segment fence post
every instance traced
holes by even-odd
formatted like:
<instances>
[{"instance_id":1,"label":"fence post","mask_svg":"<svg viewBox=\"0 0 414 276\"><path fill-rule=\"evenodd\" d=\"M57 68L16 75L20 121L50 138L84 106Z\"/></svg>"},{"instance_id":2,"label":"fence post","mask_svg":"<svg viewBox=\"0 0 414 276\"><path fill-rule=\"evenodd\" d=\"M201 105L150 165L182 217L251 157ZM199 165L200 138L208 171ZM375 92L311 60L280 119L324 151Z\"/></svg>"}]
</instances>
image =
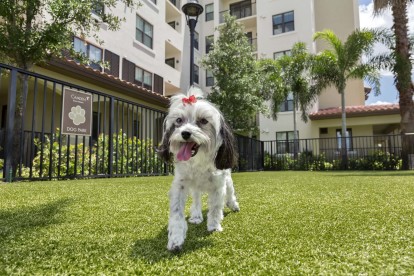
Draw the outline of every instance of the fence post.
<instances>
[{"instance_id":1,"label":"fence post","mask_svg":"<svg viewBox=\"0 0 414 276\"><path fill-rule=\"evenodd\" d=\"M113 135L114 129L113 131L114 125L114 97L110 97L109 108L109 130L108 153L108 171L109 177L113 177Z\"/></svg>"},{"instance_id":2,"label":"fence post","mask_svg":"<svg viewBox=\"0 0 414 276\"><path fill-rule=\"evenodd\" d=\"M4 152L5 156L5 164L4 168L5 176L7 182L12 182L12 178L13 178L12 174L13 170L12 166L13 160L13 144L14 124L16 103L17 81L17 70L12 68L11 74L8 95L7 121L6 126L6 136Z\"/></svg>"},{"instance_id":3,"label":"fence post","mask_svg":"<svg viewBox=\"0 0 414 276\"><path fill-rule=\"evenodd\" d=\"M265 168L265 158L264 145L264 141L258 141L260 142L261 160L261 166L260 170L264 170Z\"/></svg>"}]
</instances>

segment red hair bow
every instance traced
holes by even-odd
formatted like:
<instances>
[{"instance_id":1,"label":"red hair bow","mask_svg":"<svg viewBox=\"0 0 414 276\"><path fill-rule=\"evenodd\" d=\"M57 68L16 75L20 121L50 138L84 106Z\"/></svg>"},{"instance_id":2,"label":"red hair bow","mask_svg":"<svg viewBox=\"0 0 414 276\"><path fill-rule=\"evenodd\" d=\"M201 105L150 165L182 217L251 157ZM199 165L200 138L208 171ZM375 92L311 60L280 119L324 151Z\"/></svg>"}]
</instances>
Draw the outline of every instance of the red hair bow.
<instances>
[{"instance_id":1,"label":"red hair bow","mask_svg":"<svg viewBox=\"0 0 414 276\"><path fill-rule=\"evenodd\" d=\"M188 98L183 98L182 101L185 107L186 104L190 104L190 105L197 102L197 100L195 96L193 95L192 95Z\"/></svg>"}]
</instances>

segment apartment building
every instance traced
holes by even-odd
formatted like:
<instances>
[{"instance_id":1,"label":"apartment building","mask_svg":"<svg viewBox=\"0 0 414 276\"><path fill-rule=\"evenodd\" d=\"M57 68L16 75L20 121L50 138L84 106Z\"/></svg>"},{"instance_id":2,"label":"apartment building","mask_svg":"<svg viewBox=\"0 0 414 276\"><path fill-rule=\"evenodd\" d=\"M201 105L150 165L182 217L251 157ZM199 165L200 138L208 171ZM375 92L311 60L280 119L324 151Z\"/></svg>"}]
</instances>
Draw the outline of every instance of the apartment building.
<instances>
[{"instance_id":1,"label":"apartment building","mask_svg":"<svg viewBox=\"0 0 414 276\"><path fill-rule=\"evenodd\" d=\"M217 38L218 34L215 30L223 21L223 16L226 12L237 17L239 22L244 25L246 34L252 43L253 54L260 58L276 58L289 53L293 44L300 41L305 42L310 53L317 53L324 49L325 45L313 41L314 32L331 29L344 41L350 33L359 27L359 15L358 0L345 1L341 0L220 0L207 0L201 1L205 8L205 13L199 24L201 43L205 43L203 49L208 47L208 43L213 35ZM370 107L365 105L366 90L362 80L355 80L348 83L346 89L347 120L349 137L396 133L399 121L399 110L398 105L390 105ZM333 88L329 88L322 93L311 109L310 121L306 123L300 120L300 114L297 114L297 127L300 139L317 138L340 137L341 121L341 105L340 94ZM293 108L292 101L288 98L282 106L277 122L262 115L257 116L260 129L259 140L276 140L287 141L286 150L293 137ZM199 85L206 91L213 81L209 73L201 71L202 80ZM200 51L199 58L204 53Z\"/></svg>"},{"instance_id":2,"label":"apartment building","mask_svg":"<svg viewBox=\"0 0 414 276\"><path fill-rule=\"evenodd\" d=\"M105 61L110 65L110 69L105 69L95 62L87 66L81 65L69 57L63 60L53 61L47 65L34 69L39 73L94 89L154 108L166 110L169 96L188 90L189 85L190 55L190 37L185 17L180 9L186 0L141 0L142 5L137 9L126 8L121 2L112 12L126 19L119 31L115 32L108 30L108 26L102 22L99 37L105 42L102 46L92 38L73 37L75 48L95 61ZM275 58L288 53L295 42L301 41L306 43L310 53L317 53L323 49L324 45L314 42L312 38L314 33L328 28L333 30L339 37L344 39L355 29L359 27L358 0L199 0L205 11L199 16L195 37L195 83L207 92L214 83L214 77L200 67L200 60L208 51L210 45L219 35L216 29L223 21L223 14L229 13L237 17L239 22L244 25L246 34L252 44L253 54L259 58ZM397 128L399 120L398 106L370 108L364 106L365 92L362 80L356 80L348 83L346 91L346 103L350 110L348 118L349 135L355 136L392 133ZM336 137L340 128L340 95L332 88L324 91L313 107L309 122L305 123L298 119L299 138ZM293 136L293 113L291 100L288 98L282 107L277 122L260 114L257 120L260 128L259 140L291 140ZM99 12L105 12L105 6L95 11L96 20L100 21Z\"/></svg>"}]
</instances>

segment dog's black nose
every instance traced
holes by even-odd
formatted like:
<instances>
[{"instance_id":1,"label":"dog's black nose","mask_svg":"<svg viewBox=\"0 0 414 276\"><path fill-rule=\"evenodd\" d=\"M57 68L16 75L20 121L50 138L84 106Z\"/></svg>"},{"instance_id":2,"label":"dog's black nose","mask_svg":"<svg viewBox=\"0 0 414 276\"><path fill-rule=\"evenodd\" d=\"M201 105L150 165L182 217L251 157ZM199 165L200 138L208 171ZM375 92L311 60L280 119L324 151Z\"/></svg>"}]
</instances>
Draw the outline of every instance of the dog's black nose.
<instances>
[{"instance_id":1,"label":"dog's black nose","mask_svg":"<svg viewBox=\"0 0 414 276\"><path fill-rule=\"evenodd\" d=\"M190 138L191 134L190 132L186 131L182 131L182 133L181 134L184 140L188 140Z\"/></svg>"}]
</instances>

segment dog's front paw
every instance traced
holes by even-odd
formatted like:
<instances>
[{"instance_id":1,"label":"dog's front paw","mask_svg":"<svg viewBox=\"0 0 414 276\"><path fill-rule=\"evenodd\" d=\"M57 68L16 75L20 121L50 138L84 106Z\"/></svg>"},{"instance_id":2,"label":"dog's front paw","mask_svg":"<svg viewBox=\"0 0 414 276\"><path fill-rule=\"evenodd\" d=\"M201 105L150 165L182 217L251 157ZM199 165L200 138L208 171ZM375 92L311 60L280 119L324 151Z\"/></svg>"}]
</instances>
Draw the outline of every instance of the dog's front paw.
<instances>
[{"instance_id":1,"label":"dog's front paw","mask_svg":"<svg viewBox=\"0 0 414 276\"><path fill-rule=\"evenodd\" d=\"M239 212L240 210L239 205L237 201L228 201L226 204L226 206L234 212Z\"/></svg>"},{"instance_id":2,"label":"dog's front paw","mask_svg":"<svg viewBox=\"0 0 414 276\"><path fill-rule=\"evenodd\" d=\"M172 238L170 237L168 241L167 249L172 252L175 253L181 251L184 243L184 239L182 239L178 237Z\"/></svg>"},{"instance_id":3,"label":"dog's front paw","mask_svg":"<svg viewBox=\"0 0 414 276\"><path fill-rule=\"evenodd\" d=\"M194 216L190 217L188 221L193 224L199 224L203 222L203 217L201 216Z\"/></svg>"},{"instance_id":4,"label":"dog's front paw","mask_svg":"<svg viewBox=\"0 0 414 276\"><path fill-rule=\"evenodd\" d=\"M210 232L222 232L223 230L222 226L219 224L215 225L208 225L207 230Z\"/></svg>"}]
</instances>

